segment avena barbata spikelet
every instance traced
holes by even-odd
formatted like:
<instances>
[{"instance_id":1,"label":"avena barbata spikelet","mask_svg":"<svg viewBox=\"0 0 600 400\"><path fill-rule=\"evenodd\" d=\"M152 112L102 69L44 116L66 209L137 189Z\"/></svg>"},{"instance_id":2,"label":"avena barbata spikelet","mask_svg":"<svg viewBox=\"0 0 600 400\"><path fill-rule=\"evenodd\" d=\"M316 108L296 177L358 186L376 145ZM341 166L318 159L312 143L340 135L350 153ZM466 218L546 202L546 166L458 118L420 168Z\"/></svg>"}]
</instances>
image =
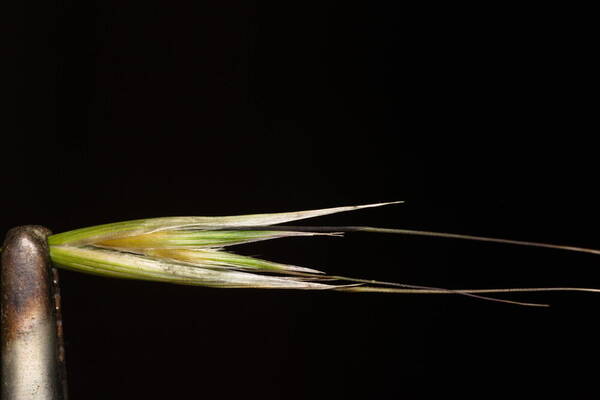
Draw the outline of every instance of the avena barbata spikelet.
<instances>
[{"instance_id":1,"label":"avena barbata spikelet","mask_svg":"<svg viewBox=\"0 0 600 400\"><path fill-rule=\"evenodd\" d=\"M367 205L284 213L218 217L180 217L145 219L96 226L53 235L48 238L51 259L57 266L73 270L114 277L151 280L191 285L231 288L323 289L340 289L348 286L325 283L333 279L318 270L268 261L227 252L224 247L245 243L294 236L339 235L335 232L310 232L292 231L270 228L271 225L340 212L393 203L380 203Z\"/></svg>"},{"instance_id":2,"label":"avena barbata spikelet","mask_svg":"<svg viewBox=\"0 0 600 400\"><path fill-rule=\"evenodd\" d=\"M595 289L571 288L528 288L504 289L454 290L328 275L321 271L304 267L273 262L229 252L225 248L232 245L294 236L339 235L343 232L356 231L434 236L473 240L478 240L599 253L593 250L528 242L441 233L367 227L295 227L277 225L283 223L342 212L399 203L390 202L295 212L216 217L177 217L142 219L89 227L52 235L48 239L51 260L57 267L109 277L155 281L189 285L226 288L253 288L323 290L354 292L370 292L440 294L453 293L503 302L528 305L542 305L535 303L526 303L480 296L484 293L562 290L599 291Z\"/></svg>"}]
</instances>

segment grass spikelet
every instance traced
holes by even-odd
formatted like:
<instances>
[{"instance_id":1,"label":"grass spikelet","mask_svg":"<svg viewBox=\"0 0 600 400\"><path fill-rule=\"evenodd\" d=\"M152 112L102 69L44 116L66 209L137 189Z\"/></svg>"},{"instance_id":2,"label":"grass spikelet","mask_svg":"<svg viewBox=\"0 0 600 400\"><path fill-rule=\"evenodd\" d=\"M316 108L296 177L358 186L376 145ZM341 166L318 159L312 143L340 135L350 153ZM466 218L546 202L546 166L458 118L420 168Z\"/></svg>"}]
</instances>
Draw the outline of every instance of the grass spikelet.
<instances>
[{"instance_id":1,"label":"grass spikelet","mask_svg":"<svg viewBox=\"0 0 600 400\"><path fill-rule=\"evenodd\" d=\"M393 202L295 212L217 217L179 217L144 219L101 225L52 235L48 238L51 258L56 265L66 269L117 278L138 279L202 286L236 288L319 289L337 289L354 286L329 284L334 279L317 270L293 265L278 263L235 254L222 250L226 246L285 237L324 235L340 235L335 232L287 231L283 229L252 229L254 225L266 226L347 211L398 203Z\"/></svg>"},{"instance_id":2,"label":"grass spikelet","mask_svg":"<svg viewBox=\"0 0 600 400\"><path fill-rule=\"evenodd\" d=\"M215 217L171 217L134 220L89 227L52 235L48 239L51 260L58 267L107 277L146 280L179 284L226 288L243 288L329 290L351 292L437 294L458 294L498 302L532 306L546 306L545 304L529 303L486 297L491 293L503 293L549 291L577 291L600 292L598 289L572 288L455 289L447 289L330 275L315 269L279 263L235 254L225 250L226 246L285 237L324 235L339 235L343 232L362 232L430 236L454 239L473 240L558 249L599 254L598 250L531 242L434 232L354 226L334 227L276 226L282 223L342 212L400 203L389 202L372 204L293 212Z\"/></svg>"}]
</instances>

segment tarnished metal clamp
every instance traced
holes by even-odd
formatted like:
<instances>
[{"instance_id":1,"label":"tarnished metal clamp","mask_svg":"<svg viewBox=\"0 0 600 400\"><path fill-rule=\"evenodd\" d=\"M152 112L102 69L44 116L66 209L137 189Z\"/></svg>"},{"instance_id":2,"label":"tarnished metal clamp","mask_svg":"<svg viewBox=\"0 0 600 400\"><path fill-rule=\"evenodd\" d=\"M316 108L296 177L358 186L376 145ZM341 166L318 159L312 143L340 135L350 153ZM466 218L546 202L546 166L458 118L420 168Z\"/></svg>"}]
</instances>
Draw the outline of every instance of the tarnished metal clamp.
<instances>
[{"instance_id":1,"label":"tarnished metal clamp","mask_svg":"<svg viewBox=\"0 0 600 400\"><path fill-rule=\"evenodd\" d=\"M7 234L2 251L1 280L1 348L2 352L1 387L1 399L6 400L67 400L64 351L62 337L62 322L60 312L60 296L57 271L51 267L48 251L47 236L52 233L46 228L39 226L22 226L11 229Z\"/></svg>"}]
</instances>

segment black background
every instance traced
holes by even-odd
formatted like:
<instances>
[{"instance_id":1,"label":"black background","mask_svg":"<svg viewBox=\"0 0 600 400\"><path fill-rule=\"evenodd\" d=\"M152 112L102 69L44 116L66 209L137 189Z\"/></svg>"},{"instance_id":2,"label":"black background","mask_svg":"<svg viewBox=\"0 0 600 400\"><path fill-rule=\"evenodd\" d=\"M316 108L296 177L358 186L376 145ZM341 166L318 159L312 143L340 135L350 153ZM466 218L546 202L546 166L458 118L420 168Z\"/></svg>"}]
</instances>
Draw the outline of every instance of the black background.
<instances>
[{"instance_id":1,"label":"black background","mask_svg":"<svg viewBox=\"0 0 600 400\"><path fill-rule=\"evenodd\" d=\"M1 231L23 224L44 224L56 232L126 219L182 215L225 215L296 210L404 199L407 204L324 217L309 223L416 228L597 247L597 149L588 136L598 131L592 100L597 96L588 10L516 5L468 6L426 4L422 7L336 2L281 4L259 2L64 2L27 2L3 14L3 94ZM72 399L209 398L313 399L358 396L369 398L424 398L434 394L474 397L495 393L537 395L564 392L576 397L591 394L598 371L589 361L598 359L597 295L557 293L512 296L516 299L553 303L548 310L490 303L459 296L416 296L210 289L108 279L65 272L61 273L70 394ZM285 239L238 247L239 252L353 276L453 288L476 287L569 286L600 287L597 257L556 251L435 239L349 233L346 238Z\"/></svg>"}]
</instances>

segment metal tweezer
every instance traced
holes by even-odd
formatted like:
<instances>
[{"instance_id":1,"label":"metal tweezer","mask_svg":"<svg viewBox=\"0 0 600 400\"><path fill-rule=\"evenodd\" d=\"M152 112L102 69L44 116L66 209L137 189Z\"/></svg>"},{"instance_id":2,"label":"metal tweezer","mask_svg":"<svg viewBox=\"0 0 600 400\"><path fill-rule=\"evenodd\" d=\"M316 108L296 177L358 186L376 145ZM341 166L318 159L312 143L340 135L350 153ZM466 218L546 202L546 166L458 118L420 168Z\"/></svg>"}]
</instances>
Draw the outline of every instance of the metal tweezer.
<instances>
[{"instance_id":1,"label":"metal tweezer","mask_svg":"<svg viewBox=\"0 0 600 400\"><path fill-rule=\"evenodd\" d=\"M0 278L1 308L1 399L6 400L67 400L67 390L58 273L50 264L47 236L51 234L50 230L41 226L20 226L10 230L7 234L2 251Z\"/></svg>"}]
</instances>

